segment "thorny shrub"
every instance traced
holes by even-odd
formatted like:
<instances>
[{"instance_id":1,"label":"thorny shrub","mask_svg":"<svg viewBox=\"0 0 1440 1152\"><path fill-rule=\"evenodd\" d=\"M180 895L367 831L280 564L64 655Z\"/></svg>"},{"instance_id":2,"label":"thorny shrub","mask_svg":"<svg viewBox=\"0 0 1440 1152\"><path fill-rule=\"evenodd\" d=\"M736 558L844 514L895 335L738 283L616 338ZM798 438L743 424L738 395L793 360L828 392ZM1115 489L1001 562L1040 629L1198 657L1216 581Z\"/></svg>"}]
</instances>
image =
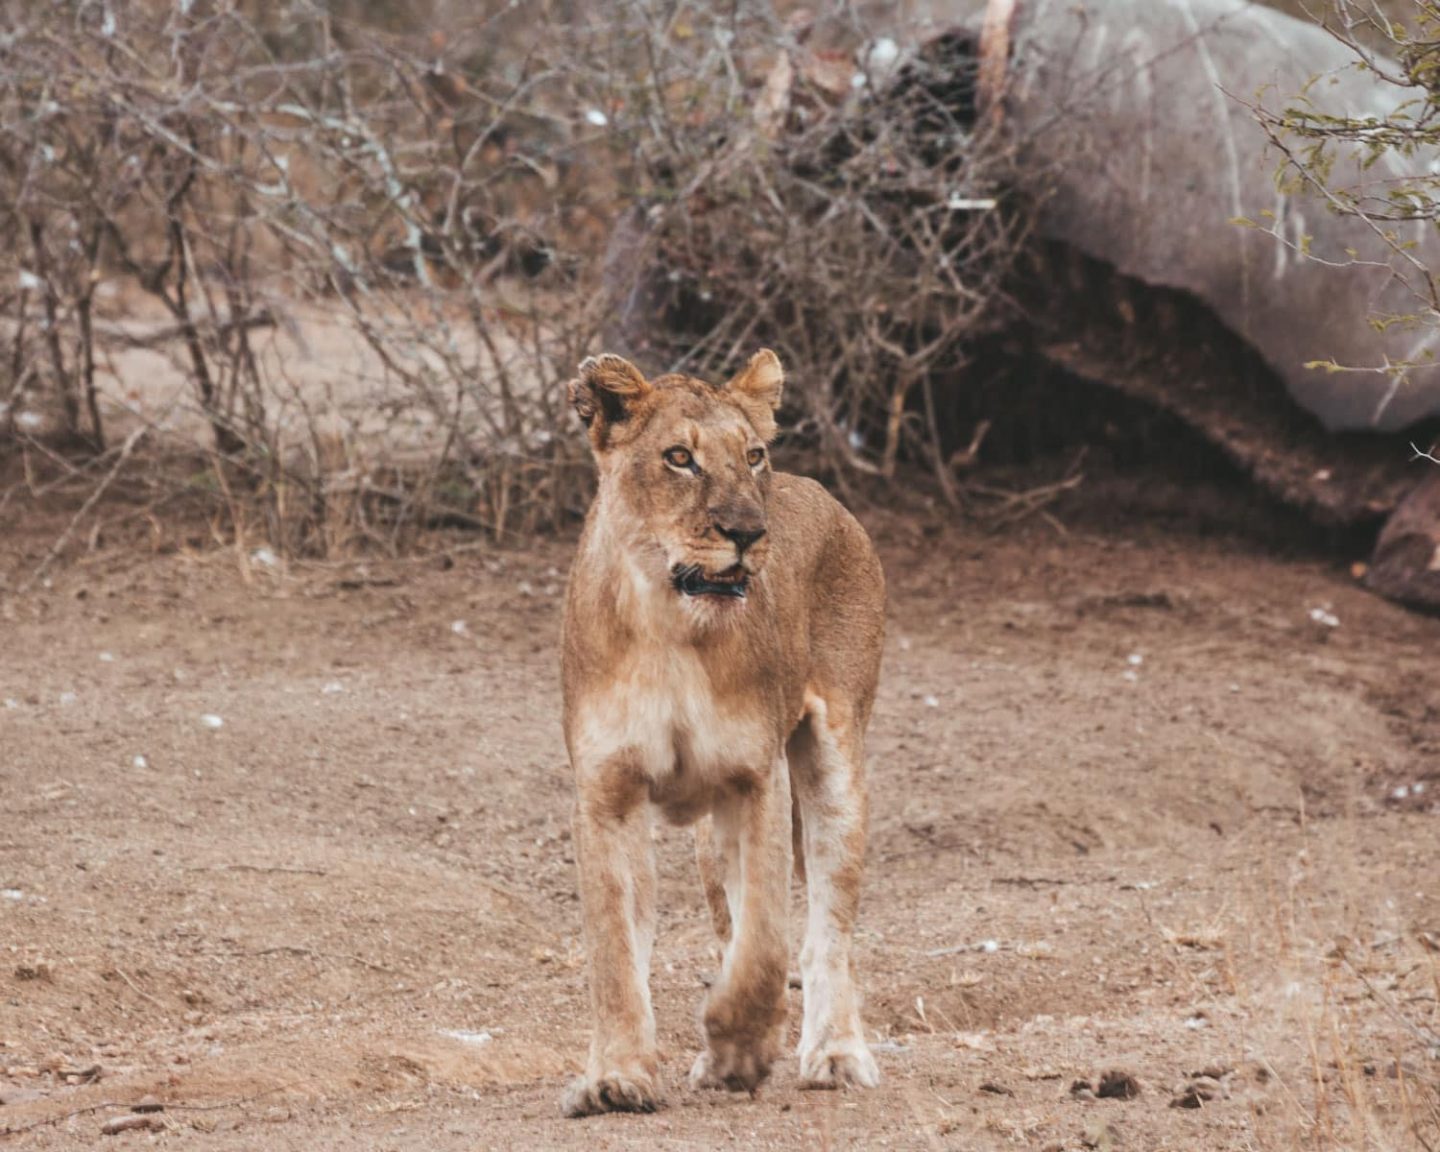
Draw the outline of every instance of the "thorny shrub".
<instances>
[{"instance_id":1,"label":"thorny shrub","mask_svg":"<svg viewBox=\"0 0 1440 1152\"><path fill-rule=\"evenodd\" d=\"M299 552L330 553L361 539L398 547L411 527L452 519L503 535L536 531L583 508L590 474L564 402L564 381L601 340L655 320L671 338L640 340L649 368L725 372L764 339L792 368L793 429L814 438L836 471L892 474L900 454L929 455L944 480L929 388L934 370L963 363L965 341L1003 314L1002 278L1024 229L1003 198L1011 150L975 108L971 43L955 36L903 55L894 28L868 27L846 3L789 19L764 0L717 6L622 0L613 4L203 0L9 0L0 42L0 451L42 454L78 487L133 476L163 498L156 471L138 467L168 446L205 447L205 487L224 505L231 533ZM142 405L116 356L139 346L168 356L188 387L179 413ZM320 316L363 353L317 385L289 362ZM137 326L129 303L164 320Z\"/></svg>"}]
</instances>

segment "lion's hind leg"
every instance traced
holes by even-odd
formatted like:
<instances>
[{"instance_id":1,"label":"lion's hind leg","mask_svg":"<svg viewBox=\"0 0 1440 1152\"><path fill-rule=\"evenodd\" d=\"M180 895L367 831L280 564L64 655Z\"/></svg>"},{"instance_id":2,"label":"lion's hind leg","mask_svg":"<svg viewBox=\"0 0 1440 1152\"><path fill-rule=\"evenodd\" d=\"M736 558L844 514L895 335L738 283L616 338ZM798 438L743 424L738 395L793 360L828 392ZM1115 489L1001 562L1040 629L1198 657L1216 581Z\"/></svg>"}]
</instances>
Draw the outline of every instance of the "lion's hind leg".
<instances>
[{"instance_id":1,"label":"lion's hind leg","mask_svg":"<svg viewBox=\"0 0 1440 1152\"><path fill-rule=\"evenodd\" d=\"M783 1039L788 952L788 913L791 859L791 804L789 771L781 755L769 770L716 800L712 819L730 934L719 974L707 997L701 1018L705 1046L690 1072L692 1085L751 1092L768 1074Z\"/></svg>"},{"instance_id":2,"label":"lion's hind leg","mask_svg":"<svg viewBox=\"0 0 1440 1152\"><path fill-rule=\"evenodd\" d=\"M867 830L867 800L864 782L862 721L854 709L807 694L807 718L791 739L789 753L793 785L801 815L808 906L801 960L804 1012L799 1054L802 1083L809 1087L876 1086L880 1073L865 1042L859 1014L860 1001L853 974L852 941L859 901Z\"/></svg>"},{"instance_id":3,"label":"lion's hind leg","mask_svg":"<svg viewBox=\"0 0 1440 1152\"><path fill-rule=\"evenodd\" d=\"M725 886L726 862L717 842L712 817L707 816L696 823L694 832L697 864L704 892L716 934L723 945L729 945L732 933L732 917Z\"/></svg>"}]
</instances>

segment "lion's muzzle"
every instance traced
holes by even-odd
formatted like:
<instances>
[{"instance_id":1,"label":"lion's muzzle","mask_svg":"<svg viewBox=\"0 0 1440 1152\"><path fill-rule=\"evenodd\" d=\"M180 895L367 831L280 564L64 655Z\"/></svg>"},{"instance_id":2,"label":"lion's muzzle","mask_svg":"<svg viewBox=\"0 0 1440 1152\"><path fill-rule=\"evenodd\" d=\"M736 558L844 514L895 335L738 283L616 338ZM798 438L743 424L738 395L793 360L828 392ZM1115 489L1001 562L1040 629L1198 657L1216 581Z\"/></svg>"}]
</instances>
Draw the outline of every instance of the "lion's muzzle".
<instances>
[{"instance_id":1,"label":"lion's muzzle","mask_svg":"<svg viewBox=\"0 0 1440 1152\"><path fill-rule=\"evenodd\" d=\"M700 565L676 565L671 572L672 583L676 590L689 597L712 596L744 599L747 593L750 573L743 565L738 563L714 575L707 575Z\"/></svg>"}]
</instances>

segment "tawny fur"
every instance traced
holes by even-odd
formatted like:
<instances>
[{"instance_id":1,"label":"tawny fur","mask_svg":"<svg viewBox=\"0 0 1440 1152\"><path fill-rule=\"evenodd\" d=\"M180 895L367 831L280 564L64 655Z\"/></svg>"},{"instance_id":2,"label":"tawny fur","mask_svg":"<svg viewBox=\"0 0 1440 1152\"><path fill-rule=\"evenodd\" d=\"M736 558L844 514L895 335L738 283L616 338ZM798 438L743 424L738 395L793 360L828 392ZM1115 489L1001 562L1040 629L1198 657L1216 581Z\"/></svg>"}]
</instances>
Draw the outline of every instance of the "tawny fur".
<instances>
[{"instance_id":1,"label":"tawny fur","mask_svg":"<svg viewBox=\"0 0 1440 1152\"><path fill-rule=\"evenodd\" d=\"M598 461L599 485L569 578L563 636L564 730L577 788L574 822L594 1030L586 1071L564 1093L565 1114L654 1109L662 1098L648 972L656 915L651 812L697 827L697 859L725 959L701 1015L703 1048L690 1074L695 1084L751 1090L767 1076L784 1038L791 852L802 855L809 903L801 959L805 1007L799 1049L801 1081L813 1086L872 1086L879 1075L863 1036L850 955L865 852L866 812L863 741L876 690L883 637L884 585L880 564L862 527L812 480L771 472L765 445L773 436L784 374L774 354L763 350L728 384L716 387L682 375L647 381L633 365L614 355L587 360L569 389ZM690 566L719 579L741 564L749 580L744 598L681 593L671 575Z\"/></svg>"}]
</instances>

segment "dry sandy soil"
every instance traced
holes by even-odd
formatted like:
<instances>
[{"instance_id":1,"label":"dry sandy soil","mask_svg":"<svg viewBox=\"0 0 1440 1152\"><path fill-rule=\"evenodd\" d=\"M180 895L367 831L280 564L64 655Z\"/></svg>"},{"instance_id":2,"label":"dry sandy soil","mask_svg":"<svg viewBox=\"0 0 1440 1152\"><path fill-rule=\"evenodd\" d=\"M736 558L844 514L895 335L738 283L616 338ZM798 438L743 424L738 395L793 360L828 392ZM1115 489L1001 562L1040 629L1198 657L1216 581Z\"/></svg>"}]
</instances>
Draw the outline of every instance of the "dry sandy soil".
<instances>
[{"instance_id":1,"label":"dry sandy soil","mask_svg":"<svg viewBox=\"0 0 1440 1152\"><path fill-rule=\"evenodd\" d=\"M654 977L670 1105L656 1116L559 1120L557 1096L586 1044L583 973L556 674L556 640L567 540L516 552L444 541L424 560L285 566L175 540L112 533L31 593L18 591L66 519L5 525L0 545L0 1148L94 1148L104 1125L147 1096L164 1104L151 1129L105 1138L104 1145L212 1149L807 1148L1122 1149L1437 1148L1440 1013L1440 621L1409 615L1358 590L1340 560L1266 553L1258 543L1130 522L1058 533L1037 519L1001 537L923 516L870 516L892 586L886 666L870 747L874 829L859 954L883 1087L867 1095L799 1092L792 1056L754 1098L691 1092L682 1080L696 1041L695 1013L715 954L683 831L662 834L662 917Z\"/></svg>"}]
</instances>

